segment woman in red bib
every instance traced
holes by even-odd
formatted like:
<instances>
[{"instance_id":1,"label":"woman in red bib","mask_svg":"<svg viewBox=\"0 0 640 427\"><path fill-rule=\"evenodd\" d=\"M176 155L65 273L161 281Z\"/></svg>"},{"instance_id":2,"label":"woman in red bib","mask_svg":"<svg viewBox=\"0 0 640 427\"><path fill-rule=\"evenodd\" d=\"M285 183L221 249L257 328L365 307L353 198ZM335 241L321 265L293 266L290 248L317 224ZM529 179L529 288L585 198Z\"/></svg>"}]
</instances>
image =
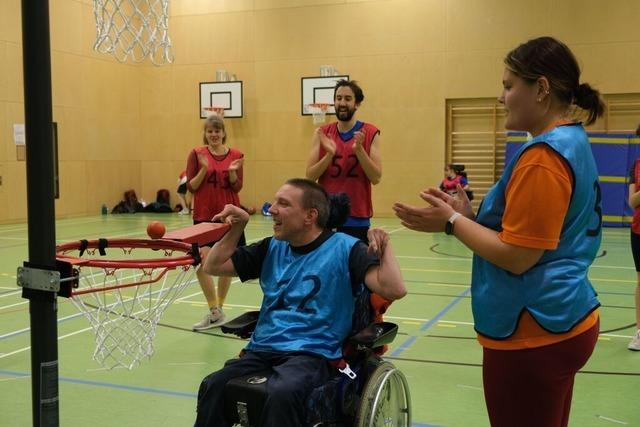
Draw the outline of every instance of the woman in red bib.
<instances>
[{"instance_id":1,"label":"woman in red bib","mask_svg":"<svg viewBox=\"0 0 640 427\"><path fill-rule=\"evenodd\" d=\"M226 204L240 206L239 193L243 185L243 167L244 155L240 151L226 146L226 134L223 119L215 114L206 119L204 126L203 145L195 148L190 153L187 160L187 187L193 194L193 223L211 222L213 217L222 211ZM196 272L202 290L209 306L209 310L203 320L193 325L193 331L205 330L219 326L225 322L225 315L221 308L231 283L231 277L219 277L217 291L212 277L205 273L199 266ZM203 260L206 256L210 247L201 248ZM245 245L244 234L240 240L239 245Z\"/></svg>"},{"instance_id":2,"label":"woman in red bib","mask_svg":"<svg viewBox=\"0 0 640 427\"><path fill-rule=\"evenodd\" d=\"M631 170L629 182L630 182L628 203L631 208L634 209L633 218L631 229L631 245L635 266L637 273L637 284L635 293L636 321L637 330L634 336L628 345L628 349L634 351L640 351L640 163L640 159L637 159L634 164ZM640 137L640 124L636 131L636 135Z\"/></svg>"}]
</instances>

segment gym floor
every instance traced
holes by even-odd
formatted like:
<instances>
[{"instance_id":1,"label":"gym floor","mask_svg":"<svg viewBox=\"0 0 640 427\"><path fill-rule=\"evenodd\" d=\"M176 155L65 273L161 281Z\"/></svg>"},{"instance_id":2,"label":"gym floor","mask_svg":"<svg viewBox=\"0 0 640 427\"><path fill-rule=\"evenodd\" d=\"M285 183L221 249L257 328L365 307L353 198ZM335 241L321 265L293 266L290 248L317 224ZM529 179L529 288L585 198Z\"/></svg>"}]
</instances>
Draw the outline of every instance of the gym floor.
<instances>
[{"instance_id":1,"label":"gym floor","mask_svg":"<svg viewBox=\"0 0 640 427\"><path fill-rule=\"evenodd\" d=\"M407 375L411 390L414 426L488 426L481 381L481 348L474 337L469 292L471 253L456 240L443 234L428 235L405 230L395 218L376 218L373 224L391 231L393 245L401 264L409 293L405 298L393 304L385 318L399 324L399 334L385 356ZM191 332L191 326L205 314L206 304L197 283L193 282L162 316L155 340L155 355L132 370L121 369L105 370L92 360L94 340L87 321L68 300L59 297L58 330L60 393L60 424L67 426L189 426L194 422L197 389L202 378L236 355L244 345L242 341L222 334L216 329L201 333ZM640 375L640 354L626 349L634 329L633 295L636 277L629 247L628 229L605 229L600 255L589 273L601 300L601 334L594 355L576 378L570 426L640 425L640 412L636 398ZM31 395L28 304L16 286L16 269L27 257L27 224L0 225L0 397L0 426L23 426L31 424ZM164 222L170 230L190 225L192 219L174 214L123 214L59 220L56 224L57 242L104 237L126 237L144 238L147 222L158 219ZM247 310L257 309L262 298L257 281L240 284L235 278L224 308L228 317L234 317ZM252 242L271 234L271 220L255 214L247 227L247 240Z\"/></svg>"}]
</instances>

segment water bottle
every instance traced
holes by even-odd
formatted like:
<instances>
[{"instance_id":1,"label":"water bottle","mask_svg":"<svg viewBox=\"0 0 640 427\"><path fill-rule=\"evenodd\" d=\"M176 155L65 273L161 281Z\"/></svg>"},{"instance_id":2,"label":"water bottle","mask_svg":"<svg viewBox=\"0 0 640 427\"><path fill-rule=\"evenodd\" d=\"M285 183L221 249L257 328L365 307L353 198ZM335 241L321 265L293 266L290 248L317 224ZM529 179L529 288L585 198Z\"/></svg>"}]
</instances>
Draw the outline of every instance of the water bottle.
<instances>
[{"instance_id":1,"label":"water bottle","mask_svg":"<svg viewBox=\"0 0 640 427\"><path fill-rule=\"evenodd\" d=\"M101 214L103 215L107 215L108 213L108 209L106 204L103 204L101 208Z\"/></svg>"}]
</instances>

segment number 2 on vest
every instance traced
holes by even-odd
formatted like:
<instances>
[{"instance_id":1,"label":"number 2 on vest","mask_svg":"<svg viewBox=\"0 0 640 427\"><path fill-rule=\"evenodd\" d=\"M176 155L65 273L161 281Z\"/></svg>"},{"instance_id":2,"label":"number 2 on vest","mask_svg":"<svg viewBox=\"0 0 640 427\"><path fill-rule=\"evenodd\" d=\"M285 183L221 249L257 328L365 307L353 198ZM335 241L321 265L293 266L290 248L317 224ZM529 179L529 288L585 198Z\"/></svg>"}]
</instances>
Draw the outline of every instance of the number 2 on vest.
<instances>
[{"instance_id":1,"label":"number 2 on vest","mask_svg":"<svg viewBox=\"0 0 640 427\"><path fill-rule=\"evenodd\" d=\"M313 308L307 308L306 306L311 299L321 290L321 281L319 277L315 275L308 275L303 277L303 282L309 281L313 283L313 288L304 296L295 311L311 314L315 314L316 310ZM280 293L274 310L282 310L286 309L285 302L285 293L288 287L287 285L290 283L290 279L286 279L278 282L277 284L280 288ZM284 289L281 287L285 286Z\"/></svg>"}]
</instances>

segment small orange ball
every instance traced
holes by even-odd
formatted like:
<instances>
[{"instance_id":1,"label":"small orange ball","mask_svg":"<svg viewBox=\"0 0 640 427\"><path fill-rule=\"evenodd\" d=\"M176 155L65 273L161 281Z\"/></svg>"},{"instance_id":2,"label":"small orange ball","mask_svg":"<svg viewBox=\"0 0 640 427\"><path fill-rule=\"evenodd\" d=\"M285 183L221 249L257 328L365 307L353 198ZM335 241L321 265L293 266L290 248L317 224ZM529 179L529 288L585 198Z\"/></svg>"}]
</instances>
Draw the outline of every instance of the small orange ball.
<instances>
[{"instance_id":1,"label":"small orange ball","mask_svg":"<svg viewBox=\"0 0 640 427\"><path fill-rule=\"evenodd\" d=\"M166 228L164 224L162 222L158 221L153 221L148 224L147 229L147 233L150 238L155 239L159 239L163 237L166 232Z\"/></svg>"}]
</instances>

